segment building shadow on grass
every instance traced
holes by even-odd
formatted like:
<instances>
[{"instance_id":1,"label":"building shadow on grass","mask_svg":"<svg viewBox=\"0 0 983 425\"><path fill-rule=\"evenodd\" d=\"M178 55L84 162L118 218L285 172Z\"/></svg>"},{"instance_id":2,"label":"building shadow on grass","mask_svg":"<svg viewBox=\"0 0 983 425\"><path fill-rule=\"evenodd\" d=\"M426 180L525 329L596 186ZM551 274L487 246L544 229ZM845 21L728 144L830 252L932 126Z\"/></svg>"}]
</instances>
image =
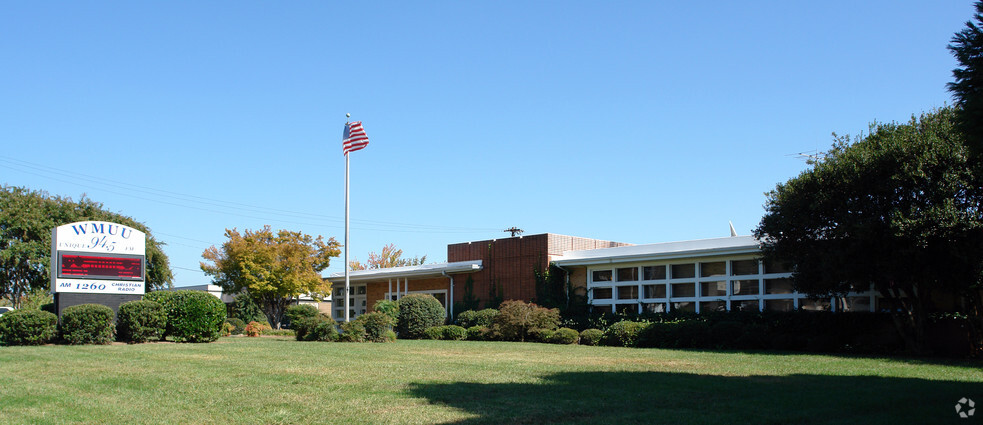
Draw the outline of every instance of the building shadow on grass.
<instances>
[{"instance_id":1,"label":"building shadow on grass","mask_svg":"<svg viewBox=\"0 0 983 425\"><path fill-rule=\"evenodd\" d=\"M784 376L722 376L659 372L569 372L544 376L540 383L415 383L410 385L410 394L427 400L431 403L460 409L474 416L455 424L538 423L695 423L718 424L725 423L770 424L811 423L872 424L983 423L983 409L969 420L959 418L954 407L963 396L983 403L983 383L868 376L794 375Z\"/></svg>"}]
</instances>

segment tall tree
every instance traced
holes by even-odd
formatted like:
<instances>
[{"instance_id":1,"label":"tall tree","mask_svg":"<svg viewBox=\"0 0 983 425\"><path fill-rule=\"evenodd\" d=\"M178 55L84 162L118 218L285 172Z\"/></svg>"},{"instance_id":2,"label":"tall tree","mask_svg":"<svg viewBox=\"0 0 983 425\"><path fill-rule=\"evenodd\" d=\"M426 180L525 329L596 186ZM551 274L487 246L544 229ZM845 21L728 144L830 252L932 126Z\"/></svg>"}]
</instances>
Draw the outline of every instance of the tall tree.
<instances>
[{"instance_id":1,"label":"tall tree","mask_svg":"<svg viewBox=\"0 0 983 425\"><path fill-rule=\"evenodd\" d=\"M4 185L0 190L0 296L7 299L15 306L19 306L22 298L32 291L48 288L50 284L49 275L51 248L51 232L55 227L72 222L91 220L115 222L140 230L146 234L146 291L169 287L173 279L167 256L162 251L163 243L156 240L146 226L130 217L104 210L103 204L91 200L83 195L77 202L69 198L49 195L45 192Z\"/></svg>"},{"instance_id":2,"label":"tall tree","mask_svg":"<svg viewBox=\"0 0 983 425\"><path fill-rule=\"evenodd\" d=\"M978 159L983 157L983 27L983 1L978 1L975 5L976 12L971 20L966 22L965 28L954 35L948 48L959 62L960 67L953 70L954 81L948 84L948 89L953 93L959 110L960 124L965 134L967 143Z\"/></svg>"},{"instance_id":3,"label":"tall tree","mask_svg":"<svg viewBox=\"0 0 983 425\"><path fill-rule=\"evenodd\" d=\"M905 124L880 124L872 127L870 134L851 143L847 137L838 138L831 150L808 170L767 194L766 213L754 234L763 242L763 256L769 260L793 265L793 282L798 290L816 296L840 296L851 291L864 291L871 287L896 306L895 322L911 351L922 351L926 316L931 311L933 295L955 296L965 300L978 331L983 322L979 300L983 269L983 195L968 164L967 149L956 126L955 109L947 108L926 114Z\"/></svg>"},{"instance_id":4,"label":"tall tree","mask_svg":"<svg viewBox=\"0 0 983 425\"><path fill-rule=\"evenodd\" d=\"M364 264L360 263L356 258L348 262L350 270L359 270L389 268L405 266L422 265L426 261L426 256L409 258L402 258L403 250L396 248L394 244L388 244L382 248L381 253L370 252L368 261Z\"/></svg>"},{"instance_id":5,"label":"tall tree","mask_svg":"<svg viewBox=\"0 0 983 425\"><path fill-rule=\"evenodd\" d=\"M215 284L221 286L225 292L250 297L260 305L272 325L279 328L285 311L294 298L303 294L319 297L330 290L319 273L329 266L330 258L340 254L340 245L333 237L325 241L320 235L316 238L302 233L284 230L274 233L268 225L257 231L246 230L241 234L235 229L226 229L227 241L219 248L212 246L203 253L203 258L212 263L201 262L200 268L207 274L212 276Z\"/></svg>"}]
</instances>

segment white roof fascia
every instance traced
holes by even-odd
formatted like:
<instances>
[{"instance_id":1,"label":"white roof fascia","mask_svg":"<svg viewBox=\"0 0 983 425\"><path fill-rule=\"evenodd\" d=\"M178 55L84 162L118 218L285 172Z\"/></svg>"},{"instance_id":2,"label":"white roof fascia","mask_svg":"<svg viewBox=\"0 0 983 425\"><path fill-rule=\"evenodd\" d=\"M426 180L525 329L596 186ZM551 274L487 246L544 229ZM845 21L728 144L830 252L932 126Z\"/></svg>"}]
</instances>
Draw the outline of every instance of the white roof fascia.
<instances>
[{"instance_id":1,"label":"white roof fascia","mask_svg":"<svg viewBox=\"0 0 983 425\"><path fill-rule=\"evenodd\" d=\"M470 273L482 270L482 260L472 260L459 262L431 264L367 270L349 271L349 281L364 281L386 279L390 278L431 277L442 276L443 273ZM327 279L333 283L344 283L344 272L332 273Z\"/></svg>"},{"instance_id":2,"label":"white roof fascia","mask_svg":"<svg viewBox=\"0 0 983 425\"><path fill-rule=\"evenodd\" d=\"M663 260L739 254L751 254L760 252L760 242L750 236L731 237L639 245L576 251L565 251L562 256L554 258L553 262L559 266L577 266Z\"/></svg>"}]
</instances>

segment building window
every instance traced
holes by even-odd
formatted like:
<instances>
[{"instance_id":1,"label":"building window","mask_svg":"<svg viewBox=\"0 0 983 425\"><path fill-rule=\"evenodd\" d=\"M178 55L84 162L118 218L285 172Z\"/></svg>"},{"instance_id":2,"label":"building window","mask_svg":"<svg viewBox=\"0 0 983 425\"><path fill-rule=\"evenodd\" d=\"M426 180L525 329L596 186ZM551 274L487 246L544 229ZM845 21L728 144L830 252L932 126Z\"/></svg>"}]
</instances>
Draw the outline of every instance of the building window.
<instances>
[{"instance_id":1,"label":"building window","mask_svg":"<svg viewBox=\"0 0 983 425\"><path fill-rule=\"evenodd\" d=\"M765 300L765 311L773 311L788 312L793 310L794 308L793 300L789 299L780 299L774 300L768 299L770 300Z\"/></svg>"},{"instance_id":2,"label":"building window","mask_svg":"<svg viewBox=\"0 0 983 425\"><path fill-rule=\"evenodd\" d=\"M740 301L731 301L731 311L740 311L755 312L760 311L759 304L759 300L744 300Z\"/></svg>"},{"instance_id":3,"label":"building window","mask_svg":"<svg viewBox=\"0 0 983 425\"><path fill-rule=\"evenodd\" d=\"M672 284L671 292L671 296L675 298L688 297L695 297L695 283L690 282L688 283L678 283Z\"/></svg>"},{"instance_id":4,"label":"building window","mask_svg":"<svg viewBox=\"0 0 983 425\"><path fill-rule=\"evenodd\" d=\"M759 295L759 280L737 280L732 282L732 295L736 296L741 295Z\"/></svg>"},{"instance_id":5,"label":"building window","mask_svg":"<svg viewBox=\"0 0 983 425\"><path fill-rule=\"evenodd\" d=\"M638 299L638 286L619 286L617 289L618 295L618 299L622 300L629 299Z\"/></svg>"},{"instance_id":6,"label":"building window","mask_svg":"<svg viewBox=\"0 0 983 425\"><path fill-rule=\"evenodd\" d=\"M593 299L612 299L612 288L609 287L605 288L593 288Z\"/></svg>"},{"instance_id":7,"label":"building window","mask_svg":"<svg viewBox=\"0 0 983 425\"><path fill-rule=\"evenodd\" d=\"M638 304L619 304L615 306L618 313L637 313L638 308Z\"/></svg>"},{"instance_id":8,"label":"building window","mask_svg":"<svg viewBox=\"0 0 983 425\"><path fill-rule=\"evenodd\" d=\"M705 297L710 296L726 296L726 281L717 281L715 282L701 282L701 296Z\"/></svg>"},{"instance_id":9,"label":"building window","mask_svg":"<svg viewBox=\"0 0 983 425\"><path fill-rule=\"evenodd\" d=\"M722 311L726 311L726 301L705 301L700 303L700 312L702 313Z\"/></svg>"},{"instance_id":10,"label":"building window","mask_svg":"<svg viewBox=\"0 0 983 425\"><path fill-rule=\"evenodd\" d=\"M666 312L666 303L642 303L642 313L662 313Z\"/></svg>"},{"instance_id":11,"label":"building window","mask_svg":"<svg viewBox=\"0 0 983 425\"><path fill-rule=\"evenodd\" d=\"M364 286L359 286L357 287L356 288L356 295L365 295L366 293L366 287Z\"/></svg>"},{"instance_id":12,"label":"building window","mask_svg":"<svg viewBox=\"0 0 983 425\"><path fill-rule=\"evenodd\" d=\"M666 298L666 284L657 284L653 285L644 285L644 292L645 298Z\"/></svg>"},{"instance_id":13,"label":"building window","mask_svg":"<svg viewBox=\"0 0 983 425\"><path fill-rule=\"evenodd\" d=\"M722 261L718 262L700 263L700 273L701 277L723 276L726 275L726 263Z\"/></svg>"},{"instance_id":14,"label":"building window","mask_svg":"<svg viewBox=\"0 0 983 425\"><path fill-rule=\"evenodd\" d=\"M592 308L593 313L601 314L605 314L612 313L612 306L608 305L596 305L592 306Z\"/></svg>"},{"instance_id":15,"label":"building window","mask_svg":"<svg viewBox=\"0 0 983 425\"><path fill-rule=\"evenodd\" d=\"M671 279L691 278L695 278L695 264L675 264L671 266Z\"/></svg>"},{"instance_id":16,"label":"building window","mask_svg":"<svg viewBox=\"0 0 983 425\"><path fill-rule=\"evenodd\" d=\"M829 298L827 298L814 300L810 299L799 299L799 308L803 310L810 311L830 311L831 304Z\"/></svg>"},{"instance_id":17,"label":"building window","mask_svg":"<svg viewBox=\"0 0 983 425\"><path fill-rule=\"evenodd\" d=\"M643 280L666 280L666 265L661 265L659 266L647 266L643 267Z\"/></svg>"},{"instance_id":18,"label":"building window","mask_svg":"<svg viewBox=\"0 0 983 425\"><path fill-rule=\"evenodd\" d=\"M631 268L621 268L617 269L617 281L638 281L638 267L633 267Z\"/></svg>"},{"instance_id":19,"label":"building window","mask_svg":"<svg viewBox=\"0 0 983 425\"><path fill-rule=\"evenodd\" d=\"M732 261L732 275L740 276L743 275L751 275L758 274L758 260L738 260L736 261Z\"/></svg>"},{"instance_id":20,"label":"building window","mask_svg":"<svg viewBox=\"0 0 983 425\"><path fill-rule=\"evenodd\" d=\"M672 306L673 311L688 312L694 312L696 311L695 307L695 303L691 302L674 302Z\"/></svg>"},{"instance_id":21,"label":"building window","mask_svg":"<svg viewBox=\"0 0 983 425\"><path fill-rule=\"evenodd\" d=\"M782 278L778 279L765 279L765 294L790 294L794 292L792 285L791 280L787 278Z\"/></svg>"},{"instance_id":22,"label":"building window","mask_svg":"<svg viewBox=\"0 0 983 425\"><path fill-rule=\"evenodd\" d=\"M612 281L612 270L595 270L592 274L592 282L607 282Z\"/></svg>"}]
</instances>

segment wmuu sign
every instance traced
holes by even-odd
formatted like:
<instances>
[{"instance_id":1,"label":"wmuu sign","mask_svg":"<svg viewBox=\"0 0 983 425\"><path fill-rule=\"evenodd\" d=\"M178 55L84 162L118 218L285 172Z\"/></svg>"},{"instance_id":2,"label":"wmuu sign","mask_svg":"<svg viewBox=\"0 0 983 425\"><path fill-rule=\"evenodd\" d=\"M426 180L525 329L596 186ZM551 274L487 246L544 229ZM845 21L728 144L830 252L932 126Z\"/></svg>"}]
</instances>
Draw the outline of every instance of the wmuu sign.
<instances>
[{"instance_id":1,"label":"wmuu sign","mask_svg":"<svg viewBox=\"0 0 983 425\"><path fill-rule=\"evenodd\" d=\"M145 253L146 236L143 232L121 224L98 221L86 221L66 224L55 228L52 232L51 280L53 293L64 292L114 294L143 294L146 262Z\"/></svg>"}]
</instances>

